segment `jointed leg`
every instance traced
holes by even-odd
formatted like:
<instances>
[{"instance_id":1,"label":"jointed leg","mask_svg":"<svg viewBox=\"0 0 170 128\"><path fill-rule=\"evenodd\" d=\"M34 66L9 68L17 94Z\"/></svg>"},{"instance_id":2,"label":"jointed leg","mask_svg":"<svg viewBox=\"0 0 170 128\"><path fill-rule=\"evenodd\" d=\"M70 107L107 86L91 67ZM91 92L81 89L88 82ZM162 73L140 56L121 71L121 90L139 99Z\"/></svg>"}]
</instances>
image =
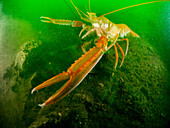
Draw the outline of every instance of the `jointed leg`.
<instances>
[{"instance_id":1,"label":"jointed leg","mask_svg":"<svg viewBox=\"0 0 170 128\"><path fill-rule=\"evenodd\" d=\"M46 99L45 103L41 104L38 105L41 107L43 107L54 103L62 98L69 93L70 89L69 91L70 87L69 89L68 87L70 84L72 80L72 76L70 76L69 80L63 85L63 89L62 87L61 90L58 91L54 94L47 100Z\"/></svg>"},{"instance_id":2,"label":"jointed leg","mask_svg":"<svg viewBox=\"0 0 170 128\"><path fill-rule=\"evenodd\" d=\"M99 37L104 34L103 33L103 32L99 27L98 29L96 29L97 34Z\"/></svg>"},{"instance_id":3,"label":"jointed leg","mask_svg":"<svg viewBox=\"0 0 170 128\"><path fill-rule=\"evenodd\" d=\"M119 35L118 33L114 38L113 40L112 38L112 43L110 45L107 49L107 51L114 45L115 45L116 42Z\"/></svg>"},{"instance_id":4,"label":"jointed leg","mask_svg":"<svg viewBox=\"0 0 170 128\"><path fill-rule=\"evenodd\" d=\"M61 25L66 25L74 27L79 27L83 26L83 22L79 21L76 21L72 20L74 21L69 20L59 19L55 19L48 17L41 16L40 18L43 18L43 20L40 20L43 22L56 24Z\"/></svg>"},{"instance_id":5,"label":"jointed leg","mask_svg":"<svg viewBox=\"0 0 170 128\"><path fill-rule=\"evenodd\" d=\"M68 25L73 26L75 23L75 21L67 20L55 19L48 17L41 16L40 18L43 18L43 20L40 20L43 22L56 24L63 25ZM45 20L44 21L44 19L45 19Z\"/></svg>"},{"instance_id":6,"label":"jointed leg","mask_svg":"<svg viewBox=\"0 0 170 128\"><path fill-rule=\"evenodd\" d=\"M84 38L91 33L97 29L95 28L90 30L81 38L83 39Z\"/></svg>"},{"instance_id":7,"label":"jointed leg","mask_svg":"<svg viewBox=\"0 0 170 128\"><path fill-rule=\"evenodd\" d=\"M31 94L34 94L32 93L38 90L49 86L55 83L59 83L58 82L66 80L70 78L70 76L68 72L65 72L61 73L44 82L36 87L32 90Z\"/></svg>"},{"instance_id":8,"label":"jointed leg","mask_svg":"<svg viewBox=\"0 0 170 128\"><path fill-rule=\"evenodd\" d=\"M121 52L122 56L122 61L120 65L120 67L121 67L124 61L124 54L123 50L120 45L116 42L116 44L119 48Z\"/></svg>"},{"instance_id":9,"label":"jointed leg","mask_svg":"<svg viewBox=\"0 0 170 128\"><path fill-rule=\"evenodd\" d=\"M91 26L86 26L80 31L79 36L80 37L83 31L89 28L91 28Z\"/></svg>"},{"instance_id":10,"label":"jointed leg","mask_svg":"<svg viewBox=\"0 0 170 128\"><path fill-rule=\"evenodd\" d=\"M85 42L81 47L82 51L85 53L86 53L86 48L84 48L92 42L90 40L89 42Z\"/></svg>"},{"instance_id":11,"label":"jointed leg","mask_svg":"<svg viewBox=\"0 0 170 128\"><path fill-rule=\"evenodd\" d=\"M117 39L117 41L125 41L123 40L127 41L127 45L125 55L127 55L129 43L129 41L126 37L125 39Z\"/></svg>"},{"instance_id":12,"label":"jointed leg","mask_svg":"<svg viewBox=\"0 0 170 128\"><path fill-rule=\"evenodd\" d=\"M115 69L116 69L118 62L118 54L116 45L114 45L115 51L115 55L116 59L115 64Z\"/></svg>"},{"instance_id":13,"label":"jointed leg","mask_svg":"<svg viewBox=\"0 0 170 128\"><path fill-rule=\"evenodd\" d=\"M119 35L118 33L113 39L112 37L112 42L108 48L107 47L107 51L113 46L114 46L115 52L116 61L115 62L115 69L116 69L118 62L118 53L116 45L117 44L122 54L122 61L120 67L121 67L124 61L124 53L121 47L116 41L128 40L127 41L127 49L128 47L129 42L128 39L117 39Z\"/></svg>"}]
</instances>

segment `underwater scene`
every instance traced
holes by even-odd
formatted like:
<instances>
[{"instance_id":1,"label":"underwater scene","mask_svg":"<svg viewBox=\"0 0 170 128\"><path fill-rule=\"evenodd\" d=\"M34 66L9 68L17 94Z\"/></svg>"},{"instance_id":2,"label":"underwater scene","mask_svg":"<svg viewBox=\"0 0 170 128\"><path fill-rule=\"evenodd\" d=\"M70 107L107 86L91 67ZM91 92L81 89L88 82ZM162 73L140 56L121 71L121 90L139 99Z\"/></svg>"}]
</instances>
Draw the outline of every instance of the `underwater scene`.
<instances>
[{"instance_id":1,"label":"underwater scene","mask_svg":"<svg viewBox=\"0 0 170 128\"><path fill-rule=\"evenodd\" d=\"M165 1L137 0L36 0L1 0L0 3L0 128L93 128L167 128L170 122L170 59L169 55L170 51L170 1ZM105 22L103 27L101 23Z\"/></svg>"}]
</instances>

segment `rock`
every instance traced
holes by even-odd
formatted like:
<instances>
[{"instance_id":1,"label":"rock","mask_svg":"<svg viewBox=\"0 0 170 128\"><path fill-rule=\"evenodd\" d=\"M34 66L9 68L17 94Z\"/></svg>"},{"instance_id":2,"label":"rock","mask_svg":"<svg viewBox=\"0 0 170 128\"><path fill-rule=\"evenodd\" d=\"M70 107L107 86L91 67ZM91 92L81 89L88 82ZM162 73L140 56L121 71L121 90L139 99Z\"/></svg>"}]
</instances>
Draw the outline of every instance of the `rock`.
<instances>
[{"instance_id":1,"label":"rock","mask_svg":"<svg viewBox=\"0 0 170 128\"><path fill-rule=\"evenodd\" d=\"M43 108L38 107L38 103L42 103L63 85L63 82L41 90L32 95L30 93L32 88L55 75L67 70L77 57L82 55L82 51L74 46L74 49L62 50L57 48L56 42L40 40L33 40L22 48L21 52L25 54L24 59L19 57L15 58L17 62L9 67L11 70L7 70L3 77L7 80L13 79L14 83L11 87L11 92L16 95L14 99L16 111L20 115L11 115L16 120L20 120L22 127L38 128L57 127L81 127L85 128L92 127L145 127L156 127L163 126L167 115L166 111L167 107L165 95L166 86L168 86L167 79L167 70L159 56L147 42L141 39L130 38L130 42L129 51L121 68L114 69L115 59L113 47L108 54L107 52L102 59L77 88L67 96L54 104ZM121 47L125 50L126 46L126 42L120 42ZM119 66L121 62L121 54L119 51ZM67 39L67 42L62 43L69 45L68 40ZM23 100L16 101L21 98ZM35 48L31 45L37 46ZM29 49L27 51L22 49ZM20 117L19 119L15 117ZM77 52L75 52L77 48Z\"/></svg>"}]
</instances>

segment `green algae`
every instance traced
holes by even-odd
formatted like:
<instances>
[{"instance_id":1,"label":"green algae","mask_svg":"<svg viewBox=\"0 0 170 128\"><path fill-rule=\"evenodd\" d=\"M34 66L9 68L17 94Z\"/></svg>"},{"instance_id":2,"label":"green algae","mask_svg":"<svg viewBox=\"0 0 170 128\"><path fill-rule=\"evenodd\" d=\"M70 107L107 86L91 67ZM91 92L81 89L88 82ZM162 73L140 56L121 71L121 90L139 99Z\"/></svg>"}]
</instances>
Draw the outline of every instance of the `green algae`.
<instances>
[{"instance_id":1,"label":"green algae","mask_svg":"<svg viewBox=\"0 0 170 128\"><path fill-rule=\"evenodd\" d=\"M165 90L168 85L167 80L167 70L160 58L154 51L150 45L145 41L141 39L131 38L129 36L130 42L129 51L121 68L114 69L115 60L114 49L112 48L109 53L106 53L101 60L92 71L75 90L55 104L42 108L38 107L38 104L43 102L62 86L63 82L41 90L32 95L30 93L32 88L53 76L58 74L67 69L71 63L83 54L78 43L73 44L70 39L65 40L60 39L56 40L54 39L50 40L47 37L41 36L38 39L27 42L20 50L25 53L24 61L18 61L16 60L15 64L11 65L4 76L4 79L13 79L14 83L11 87L11 91L15 96L13 105L16 112L12 117L18 117L20 121L20 125L27 127L71 127L148 127L156 127L163 126L166 122L165 120L167 116L167 109L168 103L164 102L166 101ZM62 40L62 45L70 46L67 43L72 43L73 47L61 48L58 52L56 48L59 46L58 42ZM121 46L125 51L126 42L120 42ZM119 65L121 62L121 53L119 53ZM76 36L75 39L81 41ZM15 73L12 75L7 75L11 73Z\"/></svg>"}]
</instances>

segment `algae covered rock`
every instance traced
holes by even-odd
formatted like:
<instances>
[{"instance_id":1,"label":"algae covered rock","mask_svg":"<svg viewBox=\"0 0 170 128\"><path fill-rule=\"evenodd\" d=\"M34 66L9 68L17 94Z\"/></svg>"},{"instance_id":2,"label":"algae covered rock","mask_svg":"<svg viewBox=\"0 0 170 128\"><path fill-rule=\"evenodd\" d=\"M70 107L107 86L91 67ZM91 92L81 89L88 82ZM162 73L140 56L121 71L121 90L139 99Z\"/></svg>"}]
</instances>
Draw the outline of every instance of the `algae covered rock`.
<instances>
[{"instance_id":1,"label":"algae covered rock","mask_svg":"<svg viewBox=\"0 0 170 128\"><path fill-rule=\"evenodd\" d=\"M17 102L15 106L21 108L16 110L19 114L21 124L25 127L47 128L48 127L92 127L120 127L118 128L127 127L158 127L164 125L167 114L166 110L167 105L164 101L166 100L165 95L165 90L168 85L167 80L167 70L160 58L154 51L153 49L145 40L130 38L130 42L129 51L121 68L114 69L115 60L114 49L112 48L109 52L105 54L101 60L77 88L68 95L56 103L52 105L42 108L37 106L39 103L43 103L46 99L56 92L64 83L55 84L47 88L40 90L32 95L30 93L32 88L55 75L67 70L71 64L83 54L81 50L74 46L74 51L69 49L59 49L57 44L51 41L42 41L39 39L28 42L22 49L16 58L15 64L8 68L8 69L4 75L4 79L13 79L14 83L11 87L11 92L15 94L15 101L22 96L22 100ZM125 51L126 42L121 42L121 46ZM121 53L119 53L119 65L121 62ZM14 114L13 116L19 116Z\"/></svg>"}]
</instances>

